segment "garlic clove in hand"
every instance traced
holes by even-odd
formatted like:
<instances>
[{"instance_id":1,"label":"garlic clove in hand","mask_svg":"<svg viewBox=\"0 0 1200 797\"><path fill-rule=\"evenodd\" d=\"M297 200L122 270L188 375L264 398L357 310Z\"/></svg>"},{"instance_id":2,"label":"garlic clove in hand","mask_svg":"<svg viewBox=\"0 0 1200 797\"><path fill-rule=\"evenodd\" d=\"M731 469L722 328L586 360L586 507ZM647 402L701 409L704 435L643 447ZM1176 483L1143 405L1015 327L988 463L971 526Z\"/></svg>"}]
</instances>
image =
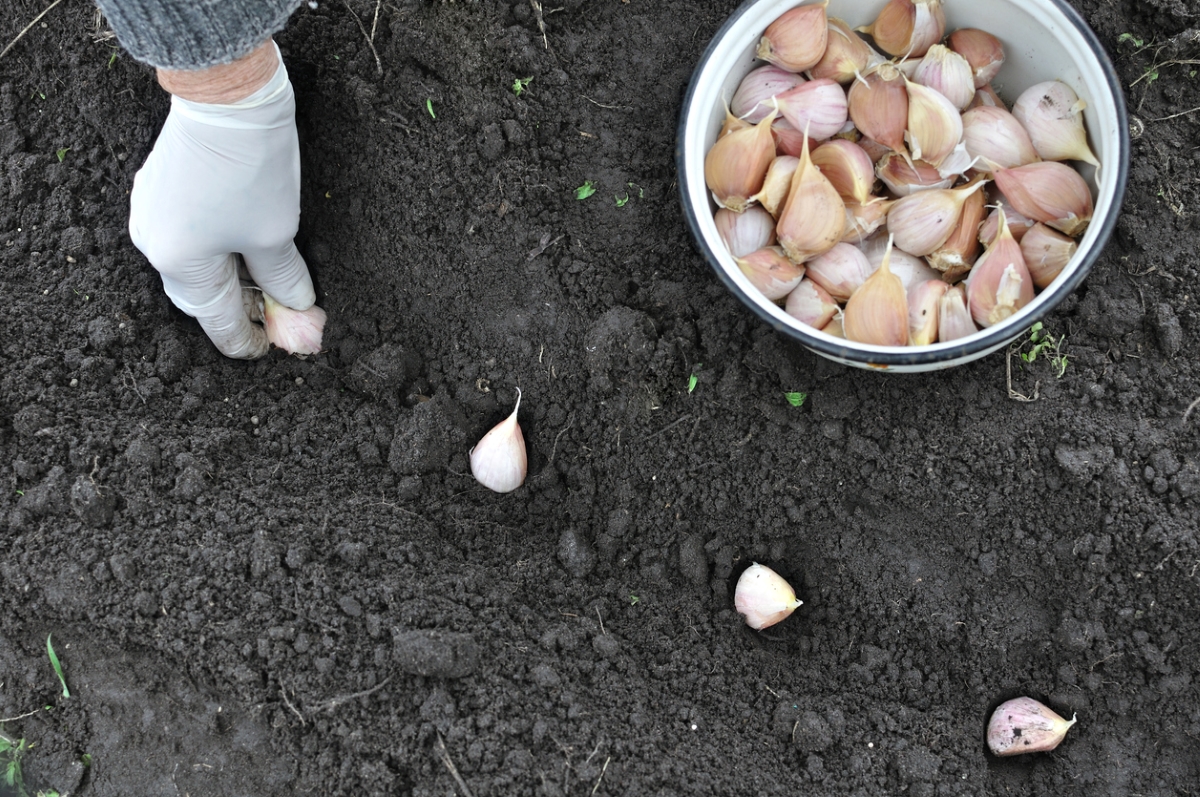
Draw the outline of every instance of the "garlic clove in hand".
<instances>
[{"instance_id":1,"label":"garlic clove in hand","mask_svg":"<svg viewBox=\"0 0 1200 797\"><path fill-rule=\"evenodd\" d=\"M790 616L795 609L803 604L797 599L794 591L788 582L768 567L754 563L740 575L735 591L735 608L750 627L759 630L775 625Z\"/></svg>"},{"instance_id":2,"label":"garlic clove in hand","mask_svg":"<svg viewBox=\"0 0 1200 797\"><path fill-rule=\"evenodd\" d=\"M262 312L264 329L270 342L276 346L292 354L305 355L314 355L320 352L324 326L327 320L326 312L315 305L303 311L297 311L282 304L263 291L263 305Z\"/></svg>"},{"instance_id":3,"label":"garlic clove in hand","mask_svg":"<svg viewBox=\"0 0 1200 797\"><path fill-rule=\"evenodd\" d=\"M987 742L990 749L996 756L1009 756L1026 753L1054 750L1063 739L1067 731L1076 721L1075 716L1069 722L1041 703L1028 697L1020 697L1001 704L993 713L988 723Z\"/></svg>"},{"instance_id":4,"label":"garlic clove in hand","mask_svg":"<svg viewBox=\"0 0 1200 797\"><path fill-rule=\"evenodd\" d=\"M527 456L522 431L516 419L521 399L521 393L519 387L517 401L510 416L491 429L470 452L470 462L472 473L480 484L498 493L509 493L522 484L527 472Z\"/></svg>"}]
</instances>

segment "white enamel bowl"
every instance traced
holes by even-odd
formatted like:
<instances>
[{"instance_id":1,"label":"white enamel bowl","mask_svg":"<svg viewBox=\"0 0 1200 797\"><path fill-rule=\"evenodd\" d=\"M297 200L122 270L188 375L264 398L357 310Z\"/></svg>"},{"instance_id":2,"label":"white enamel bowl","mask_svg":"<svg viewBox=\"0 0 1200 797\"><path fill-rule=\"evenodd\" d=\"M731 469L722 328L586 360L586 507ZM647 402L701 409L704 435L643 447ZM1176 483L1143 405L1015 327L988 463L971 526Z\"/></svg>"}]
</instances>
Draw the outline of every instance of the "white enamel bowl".
<instances>
[{"instance_id":1,"label":"white enamel bowl","mask_svg":"<svg viewBox=\"0 0 1200 797\"><path fill-rule=\"evenodd\" d=\"M681 115L676 155L684 213L697 245L724 284L763 321L818 354L847 365L904 372L948 368L983 357L1011 343L1079 286L1101 253L1114 228L1127 181L1130 143L1125 103L1115 70L1092 30L1064 0L943 0L948 32L971 26L995 34L1004 44L1007 62L992 84L1010 105L1024 88L1054 78L1071 85L1088 104L1084 114L1091 147L1103 165L1099 171L1085 165L1080 171L1093 189L1095 216L1079 244L1077 253L1056 281L1030 304L1004 322L963 339L921 347L888 347L860 344L829 336L796 321L757 291L742 274L721 239L714 221L715 207L704 180L704 158L723 124L725 107L744 75L762 62L755 61L755 49L766 26L785 11L802 3L792 0L746 0L725 23L705 51L692 77ZM830 0L827 12L856 26L871 24L887 0Z\"/></svg>"}]
</instances>

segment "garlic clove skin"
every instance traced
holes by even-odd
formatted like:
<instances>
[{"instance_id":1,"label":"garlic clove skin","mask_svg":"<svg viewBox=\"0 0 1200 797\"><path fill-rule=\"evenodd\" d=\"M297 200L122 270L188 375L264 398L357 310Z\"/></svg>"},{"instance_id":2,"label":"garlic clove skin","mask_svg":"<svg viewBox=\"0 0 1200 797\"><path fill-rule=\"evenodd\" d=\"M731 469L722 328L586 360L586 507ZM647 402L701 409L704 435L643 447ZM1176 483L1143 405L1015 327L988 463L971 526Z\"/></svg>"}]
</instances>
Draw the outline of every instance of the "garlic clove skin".
<instances>
[{"instance_id":1,"label":"garlic clove skin","mask_svg":"<svg viewBox=\"0 0 1200 797\"><path fill-rule=\"evenodd\" d=\"M829 0L825 2L798 6L782 14L765 29L757 50L758 58L792 72L804 72L815 66L822 58L827 48L828 32L826 9Z\"/></svg>"},{"instance_id":2,"label":"garlic clove skin","mask_svg":"<svg viewBox=\"0 0 1200 797\"><path fill-rule=\"evenodd\" d=\"M1069 722L1041 703L1028 697L1020 697L1003 703L995 709L989 721L987 731L987 744L992 753L1002 757L1028 753L1054 750L1060 744L1069 728L1076 723L1078 717L1074 716Z\"/></svg>"},{"instance_id":3,"label":"garlic clove skin","mask_svg":"<svg viewBox=\"0 0 1200 797\"><path fill-rule=\"evenodd\" d=\"M944 343L959 339L974 334L979 331L972 318L968 305L966 289L965 285L959 284L949 288L939 301L938 341Z\"/></svg>"},{"instance_id":4,"label":"garlic clove skin","mask_svg":"<svg viewBox=\"0 0 1200 797\"><path fill-rule=\"evenodd\" d=\"M705 175L706 183L718 205L736 212L744 211L750 198L761 190L767 171L776 154L771 126L776 114L772 112L756 125L731 132L718 138L705 157Z\"/></svg>"},{"instance_id":5,"label":"garlic clove skin","mask_svg":"<svg viewBox=\"0 0 1200 797\"><path fill-rule=\"evenodd\" d=\"M735 213L725 208L718 209L714 218L719 234L735 258L744 256L775 243L775 221L768 211L758 206L751 206L741 213Z\"/></svg>"},{"instance_id":6,"label":"garlic clove skin","mask_svg":"<svg viewBox=\"0 0 1200 797\"><path fill-rule=\"evenodd\" d=\"M898 153L888 153L876 165L876 173L892 193L899 197L904 197L918 191L933 189L948 189L954 184L954 177L943 177L937 168L922 160L909 161L906 156Z\"/></svg>"},{"instance_id":7,"label":"garlic clove skin","mask_svg":"<svg viewBox=\"0 0 1200 797\"><path fill-rule=\"evenodd\" d=\"M843 326L847 341L884 346L905 346L909 341L909 310L906 290L900 278L890 272L889 266L892 244L890 237L880 266L852 295L844 307Z\"/></svg>"},{"instance_id":8,"label":"garlic clove skin","mask_svg":"<svg viewBox=\"0 0 1200 797\"><path fill-rule=\"evenodd\" d=\"M766 117L774 107L771 101L775 96L800 86L806 82L803 76L785 70L771 64L753 70L744 78L730 101L730 112L736 117L752 124L756 124Z\"/></svg>"},{"instance_id":9,"label":"garlic clove skin","mask_svg":"<svg viewBox=\"0 0 1200 797\"><path fill-rule=\"evenodd\" d=\"M944 96L960 111L965 110L974 98L976 88L971 67L965 58L956 52L940 44L936 44L931 47L915 68L911 78L914 82L936 90Z\"/></svg>"},{"instance_id":10,"label":"garlic clove skin","mask_svg":"<svg viewBox=\"0 0 1200 797\"><path fill-rule=\"evenodd\" d=\"M840 132L848 120L848 102L845 90L837 83L828 79L814 79L776 96L774 101L778 104L779 112L796 130L806 130L809 137L818 141L828 139Z\"/></svg>"},{"instance_id":11,"label":"garlic clove skin","mask_svg":"<svg viewBox=\"0 0 1200 797\"><path fill-rule=\"evenodd\" d=\"M1011 235L1004 215L1001 210L999 231L995 239L979 258L966 280L967 297L972 317L979 326L985 328L996 325L1013 315L1034 299L1033 279L1026 265L1020 246Z\"/></svg>"},{"instance_id":12,"label":"garlic clove skin","mask_svg":"<svg viewBox=\"0 0 1200 797\"><path fill-rule=\"evenodd\" d=\"M869 197L866 203L847 202L845 206L846 216L841 242L856 244L862 243L878 230L885 223L887 214L896 201L880 197Z\"/></svg>"},{"instance_id":13,"label":"garlic clove skin","mask_svg":"<svg viewBox=\"0 0 1200 797\"><path fill-rule=\"evenodd\" d=\"M943 38L946 24L941 0L890 0L871 26L858 29L871 35L879 47L889 54L895 56L921 57L927 52L928 48Z\"/></svg>"},{"instance_id":14,"label":"garlic clove skin","mask_svg":"<svg viewBox=\"0 0 1200 797\"><path fill-rule=\"evenodd\" d=\"M792 262L801 263L832 248L841 238L845 224L845 204L831 183L812 162L806 138L799 165L794 174L786 202L777 220L777 239Z\"/></svg>"},{"instance_id":15,"label":"garlic clove skin","mask_svg":"<svg viewBox=\"0 0 1200 797\"><path fill-rule=\"evenodd\" d=\"M792 178L800 162L798 157L786 155L780 155L773 160L765 178L762 189L752 199L760 204L765 211L773 217L777 217L789 192ZM772 218L772 244L774 241L774 218Z\"/></svg>"},{"instance_id":16,"label":"garlic clove skin","mask_svg":"<svg viewBox=\"0 0 1200 797\"><path fill-rule=\"evenodd\" d=\"M908 119L905 138L914 159L924 159L937 168L953 152L962 139L963 131L962 118L958 109L950 100L934 89L910 81L906 83L908 94Z\"/></svg>"},{"instance_id":17,"label":"garlic clove skin","mask_svg":"<svg viewBox=\"0 0 1200 797\"><path fill-rule=\"evenodd\" d=\"M1031 86L1019 96L1013 107L1013 116L1024 126L1042 159L1054 161L1073 160L1083 161L1099 168L1100 163L1088 145L1082 114L1087 105L1070 86L1060 81L1049 81Z\"/></svg>"},{"instance_id":18,"label":"garlic clove skin","mask_svg":"<svg viewBox=\"0 0 1200 797\"><path fill-rule=\"evenodd\" d=\"M470 452L470 462L472 473L478 482L485 487L498 493L508 493L521 486L527 473L527 454L522 432L517 417L522 394L518 387L517 401L511 415L487 432Z\"/></svg>"},{"instance_id":19,"label":"garlic clove skin","mask_svg":"<svg viewBox=\"0 0 1200 797\"><path fill-rule=\"evenodd\" d=\"M864 136L896 152L904 151L904 135L908 124L909 104L908 93L904 77L892 63L886 62L870 70L854 81L847 95L849 117Z\"/></svg>"},{"instance_id":20,"label":"garlic clove skin","mask_svg":"<svg viewBox=\"0 0 1200 797\"><path fill-rule=\"evenodd\" d=\"M323 334L323 328L327 320L327 314L323 309L314 305L306 310L298 311L281 304L268 294L262 292L263 306L262 311L263 325L269 341L276 346L292 354L303 355L314 355L320 353Z\"/></svg>"},{"instance_id":21,"label":"garlic clove skin","mask_svg":"<svg viewBox=\"0 0 1200 797\"><path fill-rule=\"evenodd\" d=\"M753 562L740 576L735 589L734 601L736 610L750 627L756 630L762 630L783 621L802 605L802 601L798 600L793 589L788 582L768 567Z\"/></svg>"},{"instance_id":22,"label":"garlic clove skin","mask_svg":"<svg viewBox=\"0 0 1200 797\"><path fill-rule=\"evenodd\" d=\"M829 336L841 339L845 339L845 335L843 321L843 314L839 311L820 331Z\"/></svg>"},{"instance_id":23,"label":"garlic clove skin","mask_svg":"<svg viewBox=\"0 0 1200 797\"><path fill-rule=\"evenodd\" d=\"M875 180L875 170L868 154L854 142L844 139L832 139L815 148L811 154L812 161L832 184L846 202L853 201L863 205L869 200Z\"/></svg>"},{"instance_id":24,"label":"garlic clove skin","mask_svg":"<svg viewBox=\"0 0 1200 797\"><path fill-rule=\"evenodd\" d=\"M994 35L982 30L970 28L964 28L951 33L947 40L948 47L966 59L972 71L974 85L977 90L989 84L1004 65L1005 55L1002 44Z\"/></svg>"},{"instance_id":25,"label":"garlic clove skin","mask_svg":"<svg viewBox=\"0 0 1200 797\"><path fill-rule=\"evenodd\" d=\"M939 306L941 299L951 286L942 280L927 280L916 285L907 291L909 315L909 346L930 345L938 339Z\"/></svg>"},{"instance_id":26,"label":"garlic clove skin","mask_svg":"<svg viewBox=\"0 0 1200 797\"><path fill-rule=\"evenodd\" d=\"M1044 161L1008 169L999 169L994 172L996 185L1016 210L1028 218L1040 221L1073 237L1080 235L1085 231L1093 215L1093 205L1090 189L1079 173L1070 167L1056 161Z\"/></svg>"},{"instance_id":27,"label":"garlic clove skin","mask_svg":"<svg viewBox=\"0 0 1200 797\"><path fill-rule=\"evenodd\" d=\"M1008 227L1015 240L1021 242L1026 234L1037 222L1022 215L1016 211L1008 201L1001 196L979 229L978 240L985 246L990 245L999 229L1000 210L1004 213Z\"/></svg>"},{"instance_id":28,"label":"garlic clove skin","mask_svg":"<svg viewBox=\"0 0 1200 797\"><path fill-rule=\"evenodd\" d=\"M827 291L834 300L844 303L866 280L875 269L860 250L851 244L843 242L837 244L829 251L807 261L807 276Z\"/></svg>"},{"instance_id":29,"label":"garlic clove skin","mask_svg":"<svg viewBox=\"0 0 1200 797\"><path fill-rule=\"evenodd\" d=\"M979 106L963 113L963 139L968 153L974 158L978 158L995 167L1010 168L1040 161L1040 156L1024 127L1012 114L999 107Z\"/></svg>"},{"instance_id":30,"label":"garlic clove skin","mask_svg":"<svg viewBox=\"0 0 1200 797\"><path fill-rule=\"evenodd\" d=\"M1020 247L1035 286L1044 290L1055 280L1072 258L1077 249L1077 243L1071 238L1040 223L1035 223L1020 241Z\"/></svg>"},{"instance_id":31,"label":"garlic clove skin","mask_svg":"<svg viewBox=\"0 0 1200 797\"><path fill-rule=\"evenodd\" d=\"M833 80L844 86L855 79L856 74L863 72L872 60L873 51L844 20L830 16L827 20L828 29L826 50L821 59L810 71L811 76L818 79L824 78Z\"/></svg>"},{"instance_id":32,"label":"garlic clove skin","mask_svg":"<svg viewBox=\"0 0 1200 797\"><path fill-rule=\"evenodd\" d=\"M806 266L793 264L779 247L767 247L735 259L744 276L770 301L778 301L789 295L805 276Z\"/></svg>"},{"instance_id":33,"label":"garlic clove skin","mask_svg":"<svg viewBox=\"0 0 1200 797\"><path fill-rule=\"evenodd\" d=\"M805 278L788 294L785 306L785 312L802 323L817 329L824 328L839 310L838 305L826 290L810 279Z\"/></svg>"}]
</instances>

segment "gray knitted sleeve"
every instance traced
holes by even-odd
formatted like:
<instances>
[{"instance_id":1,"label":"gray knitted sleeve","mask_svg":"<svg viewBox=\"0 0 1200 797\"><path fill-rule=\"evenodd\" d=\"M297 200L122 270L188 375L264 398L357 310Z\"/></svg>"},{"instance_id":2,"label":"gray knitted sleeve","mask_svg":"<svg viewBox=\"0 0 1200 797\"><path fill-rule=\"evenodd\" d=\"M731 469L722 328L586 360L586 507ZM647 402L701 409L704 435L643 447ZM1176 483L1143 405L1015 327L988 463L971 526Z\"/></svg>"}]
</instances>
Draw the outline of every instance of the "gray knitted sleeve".
<instances>
[{"instance_id":1,"label":"gray knitted sleeve","mask_svg":"<svg viewBox=\"0 0 1200 797\"><path fill-rule=\"evenodd\" d=\"M283 28L289 16L303 0L95 0L123 46L136 59L155 67L180 70L199 69L231 62L248 53L272 34Z\"/></svg>"}]
</instances>

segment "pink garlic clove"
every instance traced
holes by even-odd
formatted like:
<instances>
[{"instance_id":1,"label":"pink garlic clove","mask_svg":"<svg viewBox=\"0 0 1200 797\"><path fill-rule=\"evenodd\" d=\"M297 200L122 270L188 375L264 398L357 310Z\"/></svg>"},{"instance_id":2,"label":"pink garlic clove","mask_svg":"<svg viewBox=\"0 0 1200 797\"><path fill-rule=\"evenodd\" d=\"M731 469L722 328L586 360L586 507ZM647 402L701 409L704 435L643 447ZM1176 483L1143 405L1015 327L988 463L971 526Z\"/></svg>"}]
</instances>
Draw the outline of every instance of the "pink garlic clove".
<instances>
[{"instance_id":1,"label":"pink garlic clove","mask_svg":"<svg viewBox=\"0 0 1200 797\"><path fill-rule=\"evenodd\" d=\"M517 401L511 415L491 429L470 452L470 462L472 473L478 482L485 487L499 493L511 492L522 484L527 472L527 455L522 432L517 420L517 415L521 398L519 387Z\"/></svg>"},{"instance_id":2,"label":"pink garlic clove","mask_svg":"<svg viewBox=\"0 0 1200 797\"><path fill-rule=\"evenodd\" d=\"M324 310L315 305L303 311L294 310L280 303L264 292L263 297L263 324L269 341L276 346L290 353L300 355L314 355L320 353L323 334L323 327L327 320L327 315Z\"/></svg>"},{"instance_id":3,"label":"pink garlic clove","mask_svg":"<svg viewBox=\"0 0 1200 797\"><path fill-rule=\"evenodd\" d=\"M988 723L987 742L990 750L997 756L1006 756L1054 750L1062 741L1067 731L1076 721L1075 715L1069 722L1039 702L1027 697L1020 697L1001 704L993 713Z\"/></svg>"},{"instance_id":4,"label":"pink garlic clove","mask_svg":"<svg viewBox=\"0 0 1200 797\"><path fill-rule=\"evenodd\" d=\"M802 603L786 580L767 567L754 562L740 577L736 586L734 600L736 609L750 627L759 630L775 625L790 616Z\"/></svg>"}]
</instances>

